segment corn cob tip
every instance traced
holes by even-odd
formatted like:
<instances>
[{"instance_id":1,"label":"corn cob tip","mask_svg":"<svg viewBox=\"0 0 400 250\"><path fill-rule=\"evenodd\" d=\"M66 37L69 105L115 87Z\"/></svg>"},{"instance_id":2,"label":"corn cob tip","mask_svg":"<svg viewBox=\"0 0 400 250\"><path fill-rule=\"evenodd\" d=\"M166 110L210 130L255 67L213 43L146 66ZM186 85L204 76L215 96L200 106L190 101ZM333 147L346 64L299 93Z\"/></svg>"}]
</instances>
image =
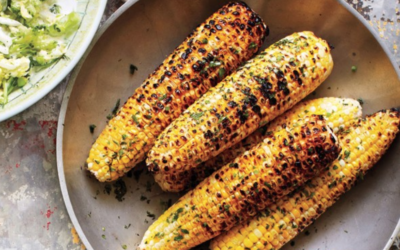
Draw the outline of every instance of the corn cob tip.
<instances>
[{"instance_id":1,"label":"corn cob tip","mask_svg":"<svg viewBox=\"0 0 400 250\"><path fill-rule=\"evenodd\" d=\"M400 109L398 108L394 108L394 107L389 110L392 114L394 116L399 118L400 116ZM380 112L388 112L384 110L383 110Z\"/></svg>"},{"instance_id":2,"label":"corn cob tip","mask_svg":"<svg viewBox=\"0 0 400 250\"><path fill-rule=\"evenodd\" d=\"M262 23L265 31L263 36L262 37L262 41L264 41L266 36L270 35L269 34L269 29L268 25L265 24L262 19L248 4L243 1L240 1L236 2L230 2L228 5L228 7L231 7L236 5L240 5L247 9L247 10L252 12L254 14L255 18L255 22L258 23L258 22Z\"/></svg>"}]
</instances>

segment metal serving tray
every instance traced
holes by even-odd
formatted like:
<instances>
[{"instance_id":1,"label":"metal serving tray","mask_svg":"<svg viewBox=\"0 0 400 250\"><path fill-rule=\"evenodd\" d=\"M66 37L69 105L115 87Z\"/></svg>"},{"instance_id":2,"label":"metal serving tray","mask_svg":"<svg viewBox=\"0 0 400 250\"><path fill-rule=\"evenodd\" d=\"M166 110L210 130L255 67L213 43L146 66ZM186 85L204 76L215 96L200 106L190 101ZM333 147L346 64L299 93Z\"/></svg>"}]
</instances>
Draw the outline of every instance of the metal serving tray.
<instances>
[{"instance_id":1,"label":"metal serving tray","mask_svg":"<svg viewBox=\"0 0 400 250\"><path fill-rule=\"evenodd\" d=\"M69 214L80 237L88 249L120 249L124 244L129 249L135 249L152 220L147 213L160 215L166 202L170 199L175 200L179 195L164 194L155 184L151 176L145 173L139 174L143 167L116 184L108 185L99 183L82 168L91 145L106 123L106 118L119 98L124 102L142 82L185 37L196 26L227 1L201 0L186 1L178 0L129 1L117 11L100 30L89 51L74 72L65 94L61 110L58 132L57 153L60 184ZM327 96L362 98L365 103L363 107L364 115L381 109L400 106L400 87L397 70L392 65L393 60L377 41L377 36L360 15L341 1L329 0L322 1L308 0L271 0L267 1L247 0L248 4L259 13L270 28L270 35L267 39L266 46L295 31L311 30L334 45L333 55L335 66L332 74L327 81L320 86L312 98ZM398 160L400 152L400 142L398 138L383 158L358 186L346 194L315 223L309 227L307 234L302 234L295 239L295 246L287 246L283 249L329 249L352 250L356 249L371 250L381 249L390 245L389 239L393 233L400 216L400 164ZM114 191L123 189L124 182L127 192L121 201L116 200ZM133 76L129 72L129 64L135 64L139 69ZM97 126L93 135L89 131L89 123ZM359 67L356 73L351 72L352 65Z\"/></svg>"}]
</instances>

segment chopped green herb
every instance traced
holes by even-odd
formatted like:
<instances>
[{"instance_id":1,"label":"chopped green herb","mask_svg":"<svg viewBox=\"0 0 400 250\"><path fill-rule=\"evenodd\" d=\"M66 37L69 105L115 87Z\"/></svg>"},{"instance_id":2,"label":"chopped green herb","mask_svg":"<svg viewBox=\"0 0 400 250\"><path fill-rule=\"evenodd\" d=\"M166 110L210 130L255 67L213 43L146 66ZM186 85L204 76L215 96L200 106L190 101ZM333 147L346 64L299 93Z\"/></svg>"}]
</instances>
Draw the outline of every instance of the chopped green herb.
<instances>
[{"instance_id":1,"label":"chopped green herb","mask_svg":"<svg viewBox=\"0 0 400 250\"><path fill-rule=\"evenodd\" d=\"M276 46L284 45L291 42L289 41L291 40L285 39L283 39L279 41L274 44Z\"/></svg>"},{"instance_id":2,"label":"chopped green herb","mask_svg":"<svg viewBox=\"0 0 400 250\"><path fill-rule=\"evenodd\" d=\"M181 232L185 234L189 234L189 231L185 229L181 229Z\"/></svg>"},{"instance_id":3,"label":"chopped green herb","mask_svg":"<svg viewBox=\"0 0 400 250\"><path fill-rule=\"evenodd\" d=\"M120 99L118 99L112 111L112 114L115 115L116 115L120 105Z\"/></svg>"},{"instance_id":4,"label":"chopped green herb","mask_svg":"<svg viewBox=\"0 0 400 250\"><path fill-rule=\"evenodd\" d=\"M155 236L159 238L161 238L165 235L164 232L158 232L158 234L157 232Z\"/></svg>"},{"instance_id":5,"label":"chopped green herb","mask_svg":"<svg viewBox=\"0 0 400 250\"><path fill-rule=\"evenodd\" d=\"M364 103L364 102L362 98L358 98L357 100L360 104L361 105L365 104Z\"/></svg>"},{"instance_id":6,"label":"chopped green herb","mask_svg":"<svg viewBox=\"0 0 400 250\"><path fill-rule=\"evenodd\" d=\"M127 245L122 245L122 249L126 250L127 249Z\"/></svg>"},{"instance_id":7,"label":"chopped green herb","mask_svg":"<svg viewBox=\"0 0 400 250\"><path fill-rule=\"evenodd\" d=\"M155 215L155 214L152 213L148 211L146 211L147 215L147 217L149 217L153 219L154 221L156 216Z\"/></svg>"},{"instance_id":8,"label":"chopped green herb","mask_svg":"<svg viewBox=\"0 0 400 250\"><path fill-rule=\"evenodd\" d=\"M228 212L229 212L230 205L226 204L224 206L225 211Z\"/></svg>"},{"instance_id":9,"label":"chopped green herb","mask_svg":"<svg viewBox=\"0 0 400 250\"><path fill-rule=\"evenodd\" d=\"M146 120L147 119L151 119L153 117L150 115L145 115Z\"/></svg>"},{"instance_id":10,"label":"chopped green herb","mask_svg":"<svg viewBox=\"0 0 400 250\"><path fill-rule=\"evenodd\" d=\"M141 194L140 201L144 201L147 200L147 197L142 195Z\"/></svg>"},{"instance_id":11,"label":"chopped green herb","mask_svg":"<svg viewBox=\"0 0 400 250\"><path fill-rule=\"evenodd\" d=\"M333 167L334 170L337 170L338 168L337 164L336 166L335 164Z\"/></svg>"},{"instance_id":12,"label":"chopped green herb","mask_svg":"<svg viewBox=\"0 0 400 250\"><path fill-rule=\"evenodd\" d=\"M345 159L347 159L350 155L350 151L346 150L344 152Z\"/></svg>"},{"instance_id":13,"label":"chopped green herb","mask_svg":"<svg viewBox=\"0 0 400 250\"><path fill-rule=\"evenodd\" d=\"M125 230L126 229L130 228L131 224L130 222L129 224L124 226Z\"/></svg>"},{"instance_id":14,"label":"chopped green herb","mask_svg":"<svg viewBox=\"0 0 400 250\"><path fill-rule=\"evenodd\" d=\"M135 116L137 115L133 115L131 116L133 121L137 124L139 124L138 118Z\"/></svg>"},{"instance_id":15,"label":"chopped green herb","mask_svg":"<svg viewBox=\"0 0 400 250\"><path fill-rule=\"evenodd\" d=\"M106 237L103 233L102 238L105 239L106 239Z\"/></svg>"},{"instance_id":16,"label":"chopped green herb","mask_svg":"<svg viewBox=\"0 0 400 250\"><path fill-rule=\"evenodd\" d=\"M219 61L211 61L209 65L209 67L216 67L221 65L222 63Z\"/></svg>"},{"instance_id":17,"label":"chopped green herb","mask_svg":"<svg viewBox=\"0 0 400 250\"><path fill-rule=\"evenodd\" d=\"M203 44L207 44L208 43L208 39L206 38L205 37L202 41Z\"/></svg>"},{"instance_id":18,"label":"chopped green herb","mask_svg":"<svg viewBox=\"0 0 400 250\"><path fill-rule=\"evenodd\" d=\"M197 121L198 120L204 115L204 112L201 112L197 113L192 113L190 116L191 118Z\"/></svg>"},{"instance_id":19,"label":"chopped green herb","mask_svg":"<svg viewBox=\"0 0 400 250\"><path fill-rule=\"evenodd\" d=\"M164 100L167 96L168 95L164 94L162 95L157 99L161 100Z\"/></svg>"},{"instance_id":20,"label":"chopped green herb","mask_svg":"<svg viewBox=\"0 0 400 250\"><path fill-rule=\"evenodd\" d=\"M164 108L166 109L164 110L169 111L170 109L170 107L168 106Z\"/></svg>"},{"instance_id":21,"label":"chopped green herb","mask_svg":"<svg viewBox=\"0 0 400 250\"><path fill-rule=\"evenodd\" d=\"M247 48L252 49L253 49L257 47L257 44L253 42L249 45L249 47Z\"/></svg>"},{"instance_id":22,"label":"chopped green herb","mask_svg":"<svg viewBox=\"0 0 400 250\"><path fill-rule=\"evenodd\" d=\"M182 240L183 238L183 236L181 235L179 235L175 237L174 240L174 241L178 241L178 242Z\"/></svg>"},{"instance_id":23,"label":"chopped green herb","mask_svg":"<svg viewBox=\"0 0 400 250\"><path fill-rule=\"evenodd\" d=\"M328 185L328 189L329 187L330 189L337 185L336 179L335 181L334 181Z\"/></svg>"},{"instance_id":24,"label":"chopped green herb","mask_svg":"<svg viewBox=\"0 0 400 250\"><path fill-rule=\"evenodd\" d=\"M161 199L160 204L162 207L164 212L165 211L172 205L172 199L167 200L169 201L162 201Z\"/></svg>"},{"instance_id":25,"label":"chopped green herb","mask_svg":"<svg viewBox=\"0 0 400 250\"><path fill-rule=\"evenodd\" d=\"M136 71L139 69L134 65L132 64L130 64L129 70L130 68L130 73L132 76L135 72Z\"/></svg>"},{"instance_id":26,"label":"chopped green herb","mask_svg":"<svg viewBox=\"0 0 400 250\"><path fill-rule=\"evenodd\" d=\"M264 185L268 187L269 188L271 188L271 185L269 183L265 182L264 181Z\"/></svg>"},{"instance_id":27,"label":"chopped green herb","mask_svg":"<svg viewBox=\"0 0 400 250\"><path fill-rule=\"evenodd\" d=\"M127 137L127 135L125 134L124 135L123 133L122 138L124 141Z\"/></svg>"},{"instance_id":28,"label":"chopped green herb","mask_svg":"<svg viewBox=\"0 0 400 250\"><path fill-rule=\"evenodd\" d=\"M278 55L276 58L276 62L280 62L284 57L283 55Z\"/></svg>"},{"instance_id":29,"label":"chopped green herb","mask_svg":"<svg viewBox=\"0 0 400 250\"><path fill-rule=\"evenodd\" d=\"M352 72L356 72L357 70L357 66L352 66L351 68Z\"/></svg>"},{"instance_id":30,"label":"chopped green herb","mask_svg":"<svg viewBox=\"0 0 400 250\"><path fill-rule=\"evenodd\" d=\"M222 80L224 78L225 74L225 69L224 68L220 68L218 73L219 75L219 79Z\"/></svg>"}]
</instances>

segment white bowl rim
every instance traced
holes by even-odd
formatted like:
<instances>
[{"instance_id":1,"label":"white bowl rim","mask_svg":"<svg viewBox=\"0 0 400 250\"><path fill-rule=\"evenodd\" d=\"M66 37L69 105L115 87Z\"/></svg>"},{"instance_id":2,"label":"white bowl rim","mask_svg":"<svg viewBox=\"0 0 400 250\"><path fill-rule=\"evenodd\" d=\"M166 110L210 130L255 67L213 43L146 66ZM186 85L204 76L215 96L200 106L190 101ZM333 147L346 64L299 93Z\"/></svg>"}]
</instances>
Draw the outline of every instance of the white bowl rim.
<instances>
[{"instance_id":1,"label":"white bowl rim","mask_svg":"<svg viewBox=\"0 0 400 250\"><path fill-rule=\"evenodd\" d=\"M99 0L99 10L93 20L94 25L87 31L87 39L84 40L74 54L76 55L72 58L65 68L61 73L56 75L54 79L49 83L43 85L39 91L25 100L20 104L14 106L0 111L0 122L18 114L31 106L37 102L45 96L52 90L61 83L64 79L74 68L78 63L81 58L90 45L93 37L95 36L97 30L104 12L108 0ZM23 99L23 96L18 97Z\"/></svg>"}]
</instances>

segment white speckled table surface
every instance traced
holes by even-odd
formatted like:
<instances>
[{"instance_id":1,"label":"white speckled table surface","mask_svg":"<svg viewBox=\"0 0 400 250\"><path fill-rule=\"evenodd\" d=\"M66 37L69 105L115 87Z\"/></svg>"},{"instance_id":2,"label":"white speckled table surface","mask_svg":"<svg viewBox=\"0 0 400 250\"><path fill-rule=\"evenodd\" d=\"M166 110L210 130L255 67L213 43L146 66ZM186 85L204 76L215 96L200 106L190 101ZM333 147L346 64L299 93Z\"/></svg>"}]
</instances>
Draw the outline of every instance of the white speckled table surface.
<instances>
[{"instance_id":1,"label":"white speckled table surface","mask_svg":"<svg viewBox=\"0 0 400 250\"><path fill-rule=\"evenodd\" d=\"M20 114L0 123L0 249L79 249L84 248L71 232L72 226L64 205L58 181L55 154L57 120L59 115L60 104L68 79L67 78L44 98L30 108ZM397 67L400 67L400 56L398 49L400 42L400 0L347 0L347 2L360 12L379 33L381 38L396 58ZM107 19L123 2L116 0L109 0L103 21ZM400 249L400 240L398 240L392 249Z\"/></svg>"}]
</instances>

